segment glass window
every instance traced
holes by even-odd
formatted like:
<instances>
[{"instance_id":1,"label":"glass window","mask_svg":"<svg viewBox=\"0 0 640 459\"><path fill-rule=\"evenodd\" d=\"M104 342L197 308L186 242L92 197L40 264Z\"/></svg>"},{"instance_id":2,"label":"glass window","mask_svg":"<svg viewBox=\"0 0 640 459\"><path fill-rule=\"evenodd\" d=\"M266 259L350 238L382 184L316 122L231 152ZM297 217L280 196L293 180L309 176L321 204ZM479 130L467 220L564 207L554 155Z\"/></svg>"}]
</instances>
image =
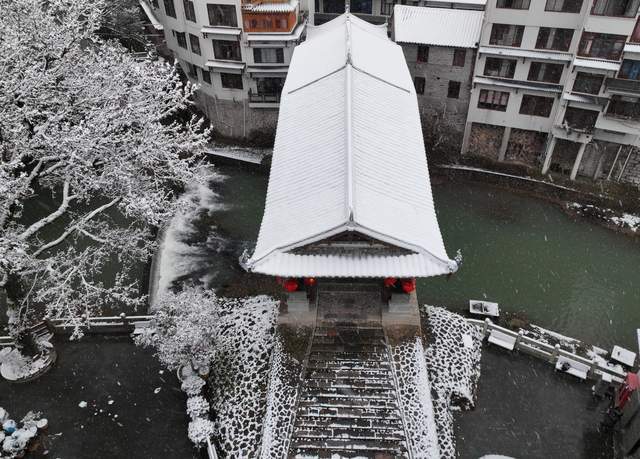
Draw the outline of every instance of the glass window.
<instances>
[{"instance_id":1,"label":"glass window","mask_svg":"<svg viewBox=\"0 0 640 459\"><path fill-rule=\"evenodd\" d=\"M493 25L490 37L490 44L494 45L518 47L521 45L524 30L524 26L504 24L493 24Z\"/></svg>"},{"instance_id":2,"label":"glass window","mask_svg":"<svg viewBox=\"0 0 640 459\"><path fill-rule=\"evenodd\" d=\"M232 89L243 89L243 83L241 74L220 73L221 83L223 88Z\"/></svg>"},{"instance_id":3,"label":"glass window","mask_svg":"<svg viewBox=\"0 0 640 459\"><path fill-rule=\"evenodd\" d=\"M496 8L520 9L529 10L530 0L497 0Z\"/></svg>"},{"instance_id":4,"label":"glass window","mask_svg":"<svg viewBox=\"0 0 640 459\"><path fill-rule=\"evenodd\" d=\"M355 13L372 14L372 0L350 0L350 12ZM344 5L342 11L344 14Z\"/></svg>"},{"instance_id":5,"label":"glass window","mask_svg":"<svg viewBox=\"0 0 640 459\"><path fill-rule=\"evenodd\" d=\"M415 89L417 94L424 94L425 87L426 81L424 77L415 77L414 79L414 83Z\"/></svg>"},{"instance_id":6,"label":"glass window","mask_svg":"<svg viewBox=\"0 0 640 459\"><path fill-rule=\"evenodd\" d=\"M275 77L273 78L256 78L257 88L257 92L260 94L267 94L271 95L280 94L284 85L285 79L280 77Z\"/></svg>"},{"instance_id":7,"label":"glass window","mask_svg":"<svg viewBox=\"0 0 640 459\"><path fill-rule=\"evenodd\" d=\"M185 16L186 19L192 22L196 22L196 16L193 1L191 0L183 0L183 4L184 8Z\"/></svg>"},{"instance_id":8,"label":"glass window","mask_svg":"<svg viewBox=\"0 0 640 459\"><path fill-rule=\"evenodd\" d=\"M428 62L429 56L429 46L420 45L418 46L417 55L417 62L424 62L424 63Z\"/></svg>"},{"instance_id":9,"label":"glass window","mask_svg":"<svg viewBox=\"0 0 640 459\"><path fill-rule=\"evenodd\" d=\"M466 50L464 49L456 49L454 50L453 61L453 66L464 67L466 58Z\"/></svg>"},{"instance_id":10,"label":"glass window","mask_svg":"<svg viewBox=\"0 0 640 459\"><path fill-rule=\"evenodd\" d=\"M510 92L495 91L484 89L480 91L478 103L478 108L501 111L506 111L509 99Z\"/></svg>"},{"instance_id":11,"label":"glass window","mask_svg":"<svg viewBox=\"0 0 640 459\"><path fill-rule=\"evenodd\" d=\"M640 0L594 0L593 6L591 12L594 15L612 16L635 17L637 13L640 2Z\"/></svg>"},{"instance_id":12,"label":"glass window","mask_svg":"<svg viewBox=\"0 0 640 459\"><path fill-rule=\"evenodd\" d=\"M198 36L191 34L189 34L189 38L191 50L194 53L200 55L201 53L200 45Z\"/></svg>"},{"instance_id":13,"label":"glass window","mask_svg":"<svg viewBox=\"0 0 640 459\"><path fill-rule=\"evenodd\" d=\"M531 62L528 77L528 81L536 81L552 83L559 83L563 72L564 66L563 64L554 64L539 62Z\"/></svg>"},{"instance_id":14,"label":"glass window","mask_svg":"<svg viewBox=\"0 0 640 459\"><path fill-rule=\"evenodd\" d=\"M214 54L214 59L241 61L241 54L239 42L235 41L219 40L212 40L213 44Z\"/></svg>"},{"instance_id":15,"label":"glass window","mask_svg":"<svg viewBox=\"0 0 640 459\"><path fill-rule=\"evenodd\" d=\"M182 48L187 49L187 43L185 33L181 32L174 31L177 40L178 46Z\"/></svg>"},{"instance_id":16,"label":"glass window","mask_svg":"<svg viewBox=\"0 0 640 459\"><path fill-rule=\"evenodd\" d=\"M578 49L578 54L582 56L599 58L611 60L618 60L622 53L627 36L587 32L584 32L581 39Z\"/></svg>"},{"instance_id":17,"label":"glass window","mask_svg":"<svg viewBox=\"0 0 640 459\"><path fill-rule=\"evenodd\" d=\"M565 124L574 129L590 132L595 128L595 124L599 114L599 111L588 110L572 107L568 107L565 112L564 123Z\"/></svg>"},{"instance_id":18,"label":"glass window","mask_svg":"<svg viewBox=\"0 0 640 459\"><path fill-rule=\"evenodd\" d=\"M164 0L165 13L166 15L171 17L176 18L176 13L174 4L174 0Z\"/></svg>"},{"instance_id":19,"label":"glass window","mask_svg":"<svg viewBox=\"0 0 640 459\"><path fill-rule=\"evenodd\" d=\"M284 54L282 48L253 48L254 62L256 63L284 63Z\"/></svg>"},{"instance_id":20,"label":"glass window","mask_svg":"<svg viewBox=\"0 0 640 459\"><path fill-rule=\"evenodd\" d=\"M237 27L237 20L236 9L234 5L207 4L207 8L210 25L215 26Z\"/></svg>"},{"instance_id":21,"label":"glass window","mask_svg":"<svg viewBox=\"0 0 640 459\"><path fill-rule=\"evenodd\" d=\"M591 94L598 94L602 85L605 76L592 74L582 72L578 72L575 79L573 87L573 91L576 92Z\"/></svg>"},{"instance_id":22,"label":"glass window","mask_svg":"<svg viewBox=\"0 0 640 459\"><path fill-rule=\"evenodd\" d=\"M640 61L624 59L618 77L621 78L635 80L640 80Z\"/></svg>"},{"instance_id":23,"label":"glass window","mask_svg":"<svg viewBox=\"0 0 640 459\"><path fill-rule=\"evenodd\" d=\"M448 92L447 97L450 98L458 99L460 93L461 83L457 81L449 81L448 88Z\"/></svg>"},{"instance_id":24,"label":"glass window","mask_svg":"<svg viewBox=\"0 0 640 459\"><path fill-rule=\"evenodd\" d=\"M573 29L565 29L541 27L539 31L536 43L536 49L543 49L563 51L568 51L570 46L574 31Z\"/></svg>"},{"instance_id":25,"label":"glass window","mask_svg":"<svg viewBox=\"0 0 640 459\"><path fill-rule=\"evenodd\" d=\"M209 70L203 69L201 67L200 72L201 70L202 79L204 82L210 85L211 83L211 74Z\"/></svg>"},{"instance_id":26,"label":"glass window","mask_svg":"<svg viewBox=\"0 0 640 459\"><path fill-rule=\"evenodd\" d=\"M554 98L545 97L529 95L524 94L522 98L521 106L519 112L521 114L536 116L546 117L550 116L554 101Z\"/></svg>"},{"instance_id":27,"label":"glass window","mask_svg":"<svg viewBox=\"0 0 640 459\"><path fill-rule=\"evenodd\" d=\"M639 120L640 118L640 101L638 98L625 96L613 95L607 109L607 115L612 115L618 117Z\"/></svg>"},{"instance_id":28,"label":"glass window","mask_svg":"<svg viewBox=\"0 0 640 459\"><path fill-rule=\"evenodd\" d=\"M515 73L515 69L517 64L516 60L496 58L487 57L485 61L484 75L489 76L507 78L513 78Z\"/></svg>"},{"instance_id":29,"label":"glass window","mask_svg":"<svg viewBox=\"0 0 640 459\"><path fill-rule=\"evenodd\" d=\"M546 2L545 11L561 12L572 13L579 13L582 7L583 0L547 0Z\"/></svg>"}]
</instances>

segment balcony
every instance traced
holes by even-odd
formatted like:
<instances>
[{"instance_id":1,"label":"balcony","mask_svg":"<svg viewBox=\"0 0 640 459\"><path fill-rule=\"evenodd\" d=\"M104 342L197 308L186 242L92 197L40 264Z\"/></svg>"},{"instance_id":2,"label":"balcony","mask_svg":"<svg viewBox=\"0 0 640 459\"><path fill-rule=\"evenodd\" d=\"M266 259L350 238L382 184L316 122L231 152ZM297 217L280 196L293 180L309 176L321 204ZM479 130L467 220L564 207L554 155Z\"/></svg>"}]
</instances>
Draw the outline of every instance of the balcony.
<instances>
[{"instance_id":1,"label":"balcony","mask_svg":"<svg viewBox=\"0 0 640 459\"><path fill-rule=\"evenodd\" d=\"M568 107L566 110L563 125L570 130L571 130L583 133L593 133L599 113L598 111L587 110L573 107Z\"/></svg>"},{"instance_id":2,"label":"balcony","mask_svg":"<svg viewBox=\"0 0 640 459\"><path fill-rule=\"evenodd\" d=\"M352 13L357 17L375 25L380 25L385 24L388 20L387 16L356 13ZM337 17L343 13L314 13L314 25L320 25L325 23Z\"/></svg>"},{"instance_id":3,"label":"balcony","mask_svg":"<svg viewBox=\"0 0 640 459\"><path fill-rule=\"evenodd\" d=\"M635 94L640 94L640 81L636 80L617 78L606 78L606 88L608 91L615 92Z\"/></svg>"},{"instance_id":4,"label":"balcony","mask_svg":"<svg viewBox=\"0 0 640 459\"><path fill-rule=\"evenodd\" d=\"M249 106L253 108L277 108L280 102L281 94L280 92L257 92L251 89L250 89L248 94L249 100Z\"/></svg>"}]
</instances>

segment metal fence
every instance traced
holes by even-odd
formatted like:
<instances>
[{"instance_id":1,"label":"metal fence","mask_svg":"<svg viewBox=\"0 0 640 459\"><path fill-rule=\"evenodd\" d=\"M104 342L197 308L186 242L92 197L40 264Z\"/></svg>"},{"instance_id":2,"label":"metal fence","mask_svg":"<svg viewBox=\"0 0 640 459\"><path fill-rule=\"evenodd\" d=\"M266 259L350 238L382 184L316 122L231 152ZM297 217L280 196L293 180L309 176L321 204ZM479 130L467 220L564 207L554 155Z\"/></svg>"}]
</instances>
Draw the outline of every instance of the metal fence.
<instances>
[{"instance_id":1,"label":"metal fence","mask_svg":"<svg viewBox=\"0 0 640 459\"><path fill-rule=\"evenodd\" d=\"M559 344L553 345L547 343L530 337L525 336L523 330L516 331L502 327L493 323L490 319L481 320L475 319L467 319L467 321L482 328L483 333L483 337L487 337L493 329L516 339L514 349L541 359L545 360L554 365L558 362L558 358L562 356L585 365L589 367L588 376L592 379L601 379L603 374L607 374L613 377L615 381L621 382L626 378L627 372L623 371L622 372L615 368L603 366L598 362L563 349Z\"/></svg>"}]
</instances>

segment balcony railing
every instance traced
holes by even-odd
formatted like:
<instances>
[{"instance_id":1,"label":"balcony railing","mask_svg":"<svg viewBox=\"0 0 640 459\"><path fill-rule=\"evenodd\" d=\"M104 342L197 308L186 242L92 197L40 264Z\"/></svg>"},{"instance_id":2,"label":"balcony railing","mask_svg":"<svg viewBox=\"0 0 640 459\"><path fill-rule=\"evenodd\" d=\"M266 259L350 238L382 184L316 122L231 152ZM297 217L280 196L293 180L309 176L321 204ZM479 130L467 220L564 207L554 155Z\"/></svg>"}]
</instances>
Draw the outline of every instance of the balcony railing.
<instances>
[{"instance_id":1,"label":"balcony railing","mask_svg":"<svg viewBox=\"0 0 640 459\"><path fill-rule=\"evenodd\" d=\"M635 94L640 94L640 81L636 80L625 79L617 78L607 78L606 82L606 86L608 90Z\"/></svg>"},{"instance_id":2,"label":"balcony railing","mask_svg":"<svg viewBox=\"0 0 640 459\"><path fill-rule=\"evenodd\" d=\"M280 92L255 92L249 89L249 103L266 103L277 104L280 102L281 94Z\"/></svg>"}]
</instances>

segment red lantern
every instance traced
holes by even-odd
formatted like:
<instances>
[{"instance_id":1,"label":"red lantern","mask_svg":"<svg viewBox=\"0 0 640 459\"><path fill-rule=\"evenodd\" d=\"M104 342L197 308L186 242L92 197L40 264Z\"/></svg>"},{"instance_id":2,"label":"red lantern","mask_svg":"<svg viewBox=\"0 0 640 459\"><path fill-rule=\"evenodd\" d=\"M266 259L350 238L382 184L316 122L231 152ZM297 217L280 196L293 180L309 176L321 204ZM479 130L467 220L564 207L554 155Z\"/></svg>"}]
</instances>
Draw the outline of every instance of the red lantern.
<instances>
[{"instance_id":1,"label":"red lantern","mask_svg":"<svg viewBox=\"0 0 640 459\"><path fill-rule=\"evenodd\" d=\"M388 277L384 279L384 287L389 288L390 288L394 287L397 281L398 280L394 277Z\"/></svg>"},{"instance_id":2,"label":"red lantern","mask_svg":"<svg viewBox=\"0 0 640 459\"><path fill-rule=\"evenodd\" d=\"M402 288L405 293L409 293L413 292L416 288L416 282L415 278L410 278L412 279L405 279L401 281Z\"/></svg>"},{"instance_id":3,"label":"red lantern","mask_svg":"<svg viewBox=\"0 0 640 459\"><path fill-rule=\"evenodd\" d=\"M304 285L310 287L314 286L316 283L317 282L315 278L311 277L307 277L309 278L304 278Z\"/></svg>"},{"instance_id":4,"label":"red lantern","mask_svg":"<svg viewBox=\"0 0 640 459\"><path fill-rule=\"evenodd\" d=\"M295 278L290 278L285 281L283 285L285 290L288 292L295 292L298 288L298 282Z\"/></svg>"}]
</instances>

